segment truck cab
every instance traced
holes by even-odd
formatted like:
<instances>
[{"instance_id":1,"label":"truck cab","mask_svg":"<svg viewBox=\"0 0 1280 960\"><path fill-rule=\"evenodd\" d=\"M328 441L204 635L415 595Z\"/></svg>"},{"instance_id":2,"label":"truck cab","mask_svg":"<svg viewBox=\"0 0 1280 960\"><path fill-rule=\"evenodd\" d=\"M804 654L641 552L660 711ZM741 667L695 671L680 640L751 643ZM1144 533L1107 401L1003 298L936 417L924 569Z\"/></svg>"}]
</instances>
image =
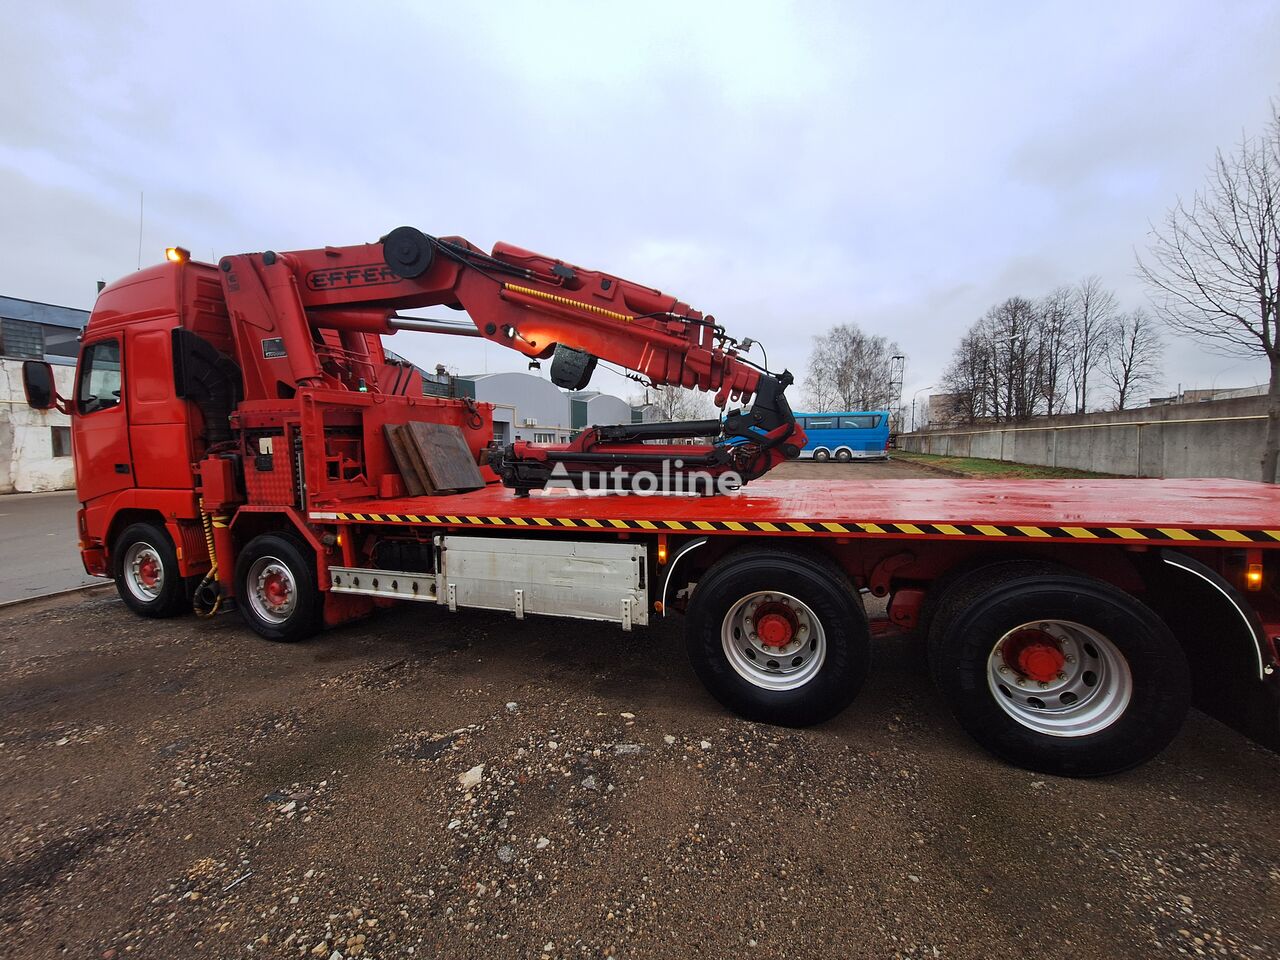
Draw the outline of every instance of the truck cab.
<instances>
[{"instance_id":1,"label":"truck cab","mask_svg":"<svg viewBox=\"0 0 1280 960\"><path fill-rule=\"evenodd\" d=\"M196 522L199 516L193 466L206 452L208 440L200 405L179 396L174 360L182 364L181 347L186 342L176 331L189 331L223 353L232 349L228 317L215 267L185 260L149 267L102 289L83 332L72 397L54 397L51 377L38 362L28 362L24 371L30 400L63 405L71 415L77 491L82 505L78 523L84 567L91 575L110 576L108 549L120 531L132 523L147 522L166 528L174 542L180 573L185 577L197 575L208 562L196 552L181 549L193 534L182 529Z\"/></svg>"}]
</instances>

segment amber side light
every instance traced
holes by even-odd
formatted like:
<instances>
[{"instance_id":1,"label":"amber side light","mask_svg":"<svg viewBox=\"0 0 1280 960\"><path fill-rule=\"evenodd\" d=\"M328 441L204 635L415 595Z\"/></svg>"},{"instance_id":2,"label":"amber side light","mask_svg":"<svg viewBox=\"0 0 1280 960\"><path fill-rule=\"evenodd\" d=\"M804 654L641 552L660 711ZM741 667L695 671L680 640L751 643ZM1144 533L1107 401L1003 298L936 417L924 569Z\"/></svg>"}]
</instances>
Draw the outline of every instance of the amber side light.
<instances>
[{"instance_id":1,"label":"amber side light","mask_svg":"<svg viewBox=\"0 0 1280 960\"><path fill-rule=\"evenodd\" d=\"M1260 563L1248 564L1246 575L1246 586L1249 591L1261 591L1263 583L1263 565Z\"/></svg>"}]
</instances>

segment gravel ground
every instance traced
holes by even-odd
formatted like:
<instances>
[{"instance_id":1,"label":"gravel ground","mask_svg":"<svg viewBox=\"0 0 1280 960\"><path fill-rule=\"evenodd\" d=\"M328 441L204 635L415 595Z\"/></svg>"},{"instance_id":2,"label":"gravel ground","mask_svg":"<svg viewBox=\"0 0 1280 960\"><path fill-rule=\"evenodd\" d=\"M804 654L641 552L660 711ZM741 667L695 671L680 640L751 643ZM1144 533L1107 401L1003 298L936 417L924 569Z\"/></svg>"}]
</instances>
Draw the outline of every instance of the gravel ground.
<instances>
[{"instance_id":1,"label":"gravel ground","mask_svg":"<svg viewBox=\"0 0 1280 960\"><path fill-rule=\"evenodd\" d=\"M138 620L103 589L10 609L0 614L0 789L4 814L0 856L0 957L152 957L950 957L1280 956L1279 758L1197 713L1168 752L1139 771L1099 782L1058 780L1006 767L971 745L938 704L907 642L882 643L869 688L843 716L821 728L790 732L729 717L700 688L685 661L678 620L628 634L598 625L419 608L397 610L298 646L275 646L252 636L232 613L210 622Z\"/></svg>"}]
</instances>

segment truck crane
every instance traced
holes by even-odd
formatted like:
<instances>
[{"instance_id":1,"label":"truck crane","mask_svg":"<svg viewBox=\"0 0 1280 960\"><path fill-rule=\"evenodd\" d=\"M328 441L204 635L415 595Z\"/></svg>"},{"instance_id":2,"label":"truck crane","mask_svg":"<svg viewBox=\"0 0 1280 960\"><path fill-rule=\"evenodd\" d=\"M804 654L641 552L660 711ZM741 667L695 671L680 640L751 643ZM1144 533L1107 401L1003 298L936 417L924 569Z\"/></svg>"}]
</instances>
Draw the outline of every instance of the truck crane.
<instances>
[{"instance_id":1,"label":"truck crane","mask_svg":"<svg viewBox=\"0 0 1280 960\"><path fill-rule=\"evenodd\" d=\"M722 705L749 719L797 727L830 719L852 702L869 670L873 637L905 632L958 721L977 742L1008 762L1060 775L1095 776L1123 770L1155 756L1176 734L1192 699L1269 745L1280 746L1280 489L1230 480L965 481L956 479L795 481L766 475L805 444L804 430L784 398L792 376L759 367L714 318L652 288L499 242L487 253L463 239L399 226L373 244L235 255L202 264L182 250L101 290L83 335L72 397L59 396L47 363L23 365L29 404L71 414L81 557L89 574L113 577L123 602L141 616L210 615L233 606L262 638L289 643L403 602L611 622L628 631L681 612L692 669ZM724 415L694 423L594 425L566 444L493 443L491 405L424 393L420 372L385 351L383 337L408 332L482 337L551 364L552 381L571 390L585 386L599 360L625 367L648 383L711 391ZM411 494L387 430L417 424L448 431L479 480L472 489ZM693 469L746 482L707 496L634 496L642 470L676 476ZM576 484L603 467L620 480L601 496L545 489L555 477ZM428 319L408 312L433 307L462 311L466 319ZM870 620L864 598L883 598L887 613ZM710 436L714 442L690 446L669 441Z\"/></svg>"}]
</instances>

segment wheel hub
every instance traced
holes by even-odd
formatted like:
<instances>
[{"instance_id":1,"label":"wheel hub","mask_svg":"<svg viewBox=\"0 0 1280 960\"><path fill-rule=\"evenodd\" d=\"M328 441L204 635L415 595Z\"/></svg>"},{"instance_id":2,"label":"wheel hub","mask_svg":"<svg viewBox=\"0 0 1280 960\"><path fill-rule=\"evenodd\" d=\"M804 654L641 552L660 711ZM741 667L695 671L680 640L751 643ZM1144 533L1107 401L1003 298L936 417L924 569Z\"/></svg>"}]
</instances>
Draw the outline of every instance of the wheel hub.
<instances>
[{"instance_id":1,"label":"wheel hub","mask_svg":"<svg viewBox=\"0 0 1280 960\"><path fill-rule=\"evenodd\" d=\"M757 608L754 615L755 632L764 647L782 649L789 645L795 637L799 625L794 611L783 602L767 602Z\"/></svg>"},{"instance_id":2,"label":"wheel hub","mask_svg":"<svg viewBox=\"0 0 1280 960\"><path fill-rule=\"evenodd\" d=\"M262 587L264 598L274 607L281 607L288 603L289 595L289 585L283 576L278 573L272 573L266 577Z\"/></svg>"},{"instance_id":3,"label":"wheel hub","mask_svg":"<svg viewBox=\"0 0 1280 960\"><path fill-rule=\"evenodd\" d=\"M153 557L147 555L140 563L138 569L138 574L143 584L152 589L157 583L159 579L159 566Z\"/></svg>"},{"instance_id":4,"label":"wheel hub","mask_svg":"<svg viewBox=\"0 0 1280 960\"><path fill-rule=\"evenodd\" d=\"M1048 683L1058 678L1066 662L1066 658L1056 640L1047 633L1037 630L1026 630L1012 636L1006 640L1001 652L1007 665L1033 681Z\"/></svg>"}]
</instances>

